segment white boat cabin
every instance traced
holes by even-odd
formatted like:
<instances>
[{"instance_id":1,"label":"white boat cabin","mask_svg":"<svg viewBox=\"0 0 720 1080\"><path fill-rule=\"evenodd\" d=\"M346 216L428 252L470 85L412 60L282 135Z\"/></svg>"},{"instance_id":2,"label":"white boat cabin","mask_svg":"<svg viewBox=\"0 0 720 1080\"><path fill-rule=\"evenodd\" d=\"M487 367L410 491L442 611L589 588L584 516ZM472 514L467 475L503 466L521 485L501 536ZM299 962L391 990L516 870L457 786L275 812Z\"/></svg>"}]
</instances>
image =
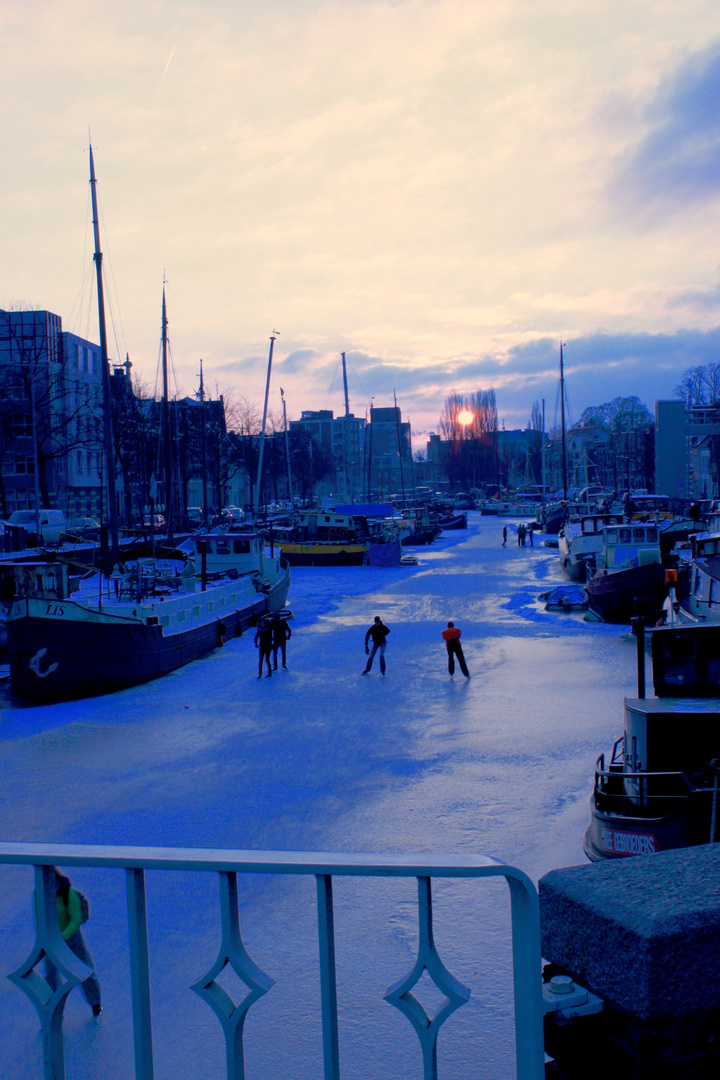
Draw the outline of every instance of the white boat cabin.
<instances>
[{"instance_id":1,"label":"white boat cabin","mask_svg":"<svg viewBox=\"0 0 720 1080\"><path fill-rule=\"evenodd\" d=\"M240 574L262 571L265 543L263 538L253 533L230 533L230 532L195 533L180 550L187 550L187 545L191 545L190 556L193 560L196 573L200 573L204 550L208 574L224 573L233 570Z\"/></svg>"},{"instance_id":2,"label":"white boat cabin","mask_svg":"<svg viewBox=\"0 0 720 1080\"><path fill-rule=\"evenodd\" d=\"M662 562L659 540L659 530L656 524L635 524L608 526L602 529L603 547L598 556L598 568L613 571Z\"/></svg>"}]
</instances>

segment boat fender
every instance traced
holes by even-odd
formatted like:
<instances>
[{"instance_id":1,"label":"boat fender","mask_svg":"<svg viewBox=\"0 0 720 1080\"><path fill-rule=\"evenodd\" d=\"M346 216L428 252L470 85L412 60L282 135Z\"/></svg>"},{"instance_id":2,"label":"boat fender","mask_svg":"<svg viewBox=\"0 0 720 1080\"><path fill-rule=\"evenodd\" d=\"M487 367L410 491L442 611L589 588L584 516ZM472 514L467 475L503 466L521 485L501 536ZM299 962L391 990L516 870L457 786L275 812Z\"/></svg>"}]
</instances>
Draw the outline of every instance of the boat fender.
<instances>
[{"instance_id":1,"label":"boat fender","mask_svg":"<svg viewBox=\"0 0 720 1080\"><path fill-rule=\"evenodd\" d=\"M217 622L218 636L218 643L220 647L224 644L224 636L227 631L226 624L221 620Z\"/></svg>"}]
</instances>

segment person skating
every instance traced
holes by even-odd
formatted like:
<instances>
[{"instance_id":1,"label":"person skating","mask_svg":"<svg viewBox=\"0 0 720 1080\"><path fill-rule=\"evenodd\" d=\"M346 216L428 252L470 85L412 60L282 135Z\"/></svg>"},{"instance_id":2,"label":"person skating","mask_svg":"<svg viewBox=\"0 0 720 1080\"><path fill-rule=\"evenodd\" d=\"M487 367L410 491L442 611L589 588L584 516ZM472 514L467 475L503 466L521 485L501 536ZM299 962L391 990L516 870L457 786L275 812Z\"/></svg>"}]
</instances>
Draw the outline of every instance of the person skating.
<instances>
[{"instance_id":1,"label":"person skating","mask_svg":"<svg viewBox=\"0 0 720 1080\"><path fill-rule=\"evenodd\" d=\"M273 639L273 650L274 670L278 671L278 651L280 650L282 657L282 665L283 669L287 669L286 655L286 644L292 635L292 631L287 621L276 614L271 623Z\"/></svg>"},{"instance_id":2,"label":"person skating","mask_svg":"<svg viewBox=\"0 0 720 1080\"><path fill-rule=\"evenodd\" d=\"M259 622L257 631L254 640L255 646L259 648L259 659L258 678L262 678L263 660L267 660L267 677L271 677L272 673L272 665L271 660L273 641L273 630L269 623L263 618Z\"/></svg>"},{"instance_id":3,"label":"person skating","mask_svg":"<svg viewBox=\"0 0 720 1080\"><path fill-rule=\"evenodd\" d=\"M94 961L87 947L81 928L83 921L88 918L87 901L81 902L80 894L72 885L70 879L57 868L54 868L56 881L56 899L58 923L64 940L73 953L93 971L81 984L83 994L95 1017L99 1017L102 1010L100 982L94 972ZM58 989L59 983L57 968L46 955L45 962L45 977L48 985L53 993ZM35 909L37 917L37 901L35 897Z\"/></svg>"},{"instance_id":4,"label":"person skating","mask_svg":"<svg viewBox=\"0 0 720 1080\"><path fill-rule=\"evenodd\" d=\"M453 622L449 621L447 625L447 629L442 632L442 636L445 641L448 655L448 671L450 675L454 675L455 669L455 658L457 658L462 673L469 678L469 673L460 642L461 630L455 627Z\"/></svg>"},{"instance_id":5,"label":"person skating","mask_svg":"<svg viewBox=\"0 0 720 1080\"><path fill-rule=\"evenodd\" d=\"M370 672L376 652L379 652L380 657L379 661L381 674L385 675L386 669L386 664L384 655L385 651L387 635L390 633L390 629L382 623L380 617L376 616L372 625L367 631L365 637L365 651L368 656L365 668L362 673L366 674ZM373 643L372 648L372 652L369 648L368 643L371 638Z\"/></svg>"}]
</instances>

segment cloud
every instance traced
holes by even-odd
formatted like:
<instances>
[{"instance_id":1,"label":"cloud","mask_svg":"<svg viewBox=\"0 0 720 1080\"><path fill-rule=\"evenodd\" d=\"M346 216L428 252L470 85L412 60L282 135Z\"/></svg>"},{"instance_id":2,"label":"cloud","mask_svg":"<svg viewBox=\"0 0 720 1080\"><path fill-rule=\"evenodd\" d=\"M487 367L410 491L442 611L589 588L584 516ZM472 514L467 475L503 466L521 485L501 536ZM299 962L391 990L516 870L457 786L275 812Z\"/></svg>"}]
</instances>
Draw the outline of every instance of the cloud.
<instances>
[{"instance_id":1,"label":"cloud","mask_svg":"<svg viewBox=\"0 0 720 1080\"><path fill-rule=\"evenodd\" d=\"M705 49L692 55L664 79L646 110L644 119L651 129L623 161L612 185L613 196L637 208L643 208L646 214L681 210L690 205L717 201L720 197L720 42L715 41Z\"/></svg>"}]
</instances>

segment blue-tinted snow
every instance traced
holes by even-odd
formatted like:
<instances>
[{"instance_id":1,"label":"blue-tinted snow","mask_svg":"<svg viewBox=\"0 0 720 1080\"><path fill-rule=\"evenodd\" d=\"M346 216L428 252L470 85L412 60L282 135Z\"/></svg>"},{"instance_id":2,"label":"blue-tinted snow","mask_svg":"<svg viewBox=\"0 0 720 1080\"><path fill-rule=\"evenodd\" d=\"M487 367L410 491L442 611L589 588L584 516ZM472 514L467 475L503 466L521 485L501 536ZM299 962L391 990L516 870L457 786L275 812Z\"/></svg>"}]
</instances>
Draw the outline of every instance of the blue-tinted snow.
<instances>
[{"instance_id":1,"label":"blue-tinted snow","mask_svg":"<svg viewBox=\"0 0 720 1080\"><path fill-rule=\"evenodd\" d=\"M501 547L502 522L472 514L469 532L452 532L430 548L418 548L418 567L295 569L289 604L295 613L287 670L259 682L251 633L163 680L110 696L36 709L0 700L0 835L9 840L300 850L467 852L492 854L537 877L555 866L581 862L594 762L622 729L622 696L635 690L635 656L631 640L617 628L582 622L582 616L547 613L537 595L564 579L553 549ZM345 880L335 882L341 1060L344 1079L421 1076L419 1048L409 1023L381 999L385 990L412 967L416 944L416 897L413 882ZM271 992L250 1010L246 1025L246 1076L313 1080L322 1075L313 880L266 878L240 882L242 932L250 953L277 981ZM440 1076L503 1079L512 1075L513 1048L507 889L502 882L439 884L434 889L436 941L448 968L472 989L471 1002L446 1022L439 1040ZM219 1022L188 987L215 959L218 943L217 884L213 876L148 874L156 1077L207 1080L225 1075ZM122 871L75 873L92 902L92 918L85 931L103 984L105 1011L96 1029L77 990L66 1009L67 1078L110 1080L133 1074ZM39 1028L31 1005L6 980L0 980L0 1033L4 1079L40 1076ZM32 946L31 871L2 867L3 975L19 964ZM362 676L365 631L377 613L390 627L386 675ZM441 632L449 618L461 626L471 679L448 676Z\"/></svg>"}]
</instances>

